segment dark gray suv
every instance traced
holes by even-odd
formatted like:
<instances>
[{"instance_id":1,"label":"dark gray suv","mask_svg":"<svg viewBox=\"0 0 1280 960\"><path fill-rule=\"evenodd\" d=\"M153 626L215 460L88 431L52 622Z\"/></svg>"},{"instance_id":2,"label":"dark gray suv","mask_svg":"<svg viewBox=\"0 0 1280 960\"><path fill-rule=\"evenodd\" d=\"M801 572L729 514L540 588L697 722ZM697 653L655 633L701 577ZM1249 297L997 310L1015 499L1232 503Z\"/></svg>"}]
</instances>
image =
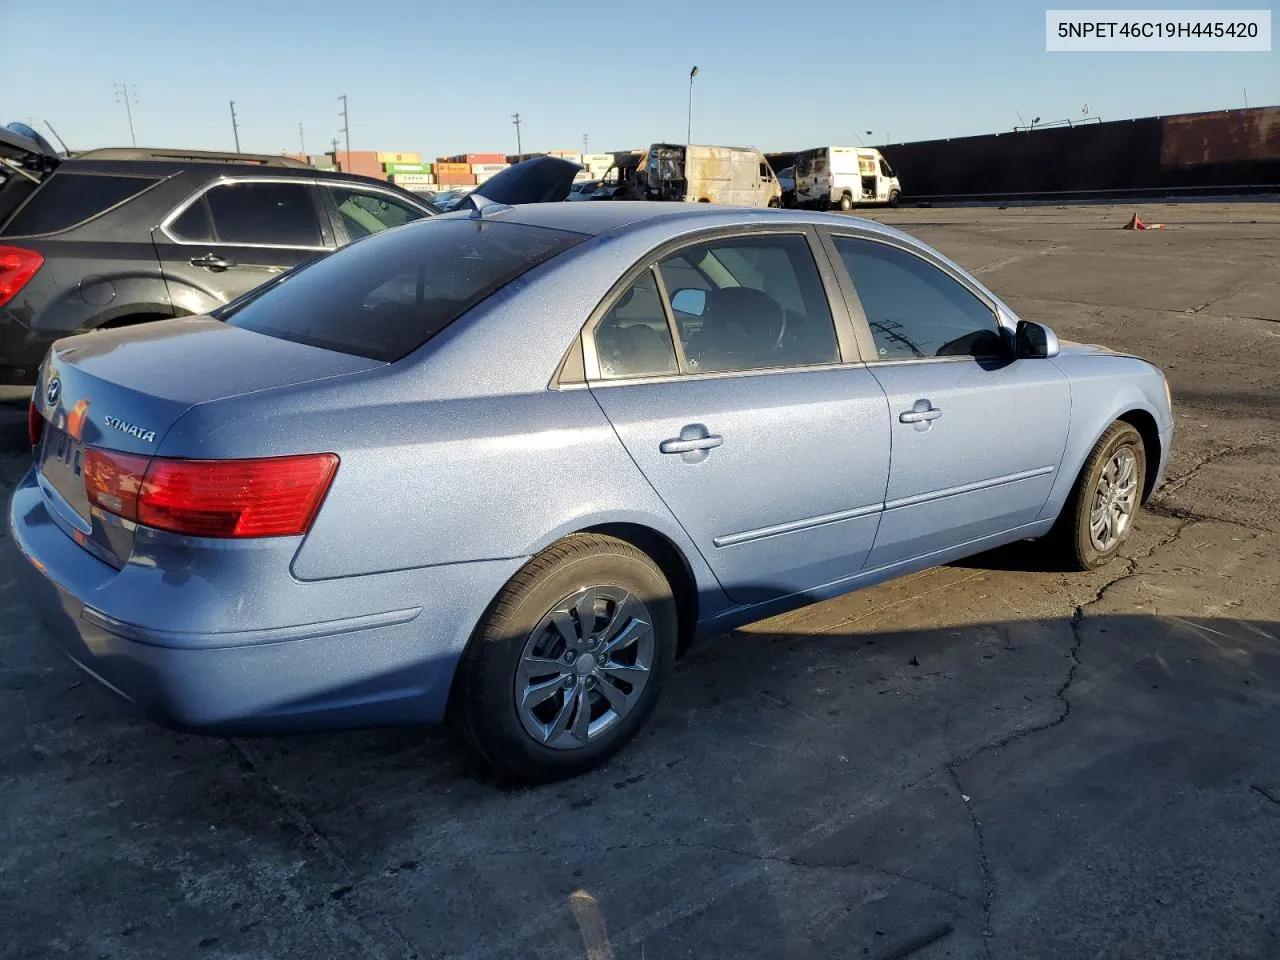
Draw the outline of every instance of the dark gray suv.
<instances>
[{"instance_id":1,"label":"dark gray suv","mask_svg":"<svg viewBox=\"0 0 1280 960\"><path fill-rule=\"evenodd\" d=\"M31 385L44 353L54 340L75 333L207 312L291 268L374 232L439 212L427 201L392 185L357 176L323 172L286 157L154 150L105 149L61 157L41 138L10 127L0 131L0 385Z\"/></svg>"}]
</instances>

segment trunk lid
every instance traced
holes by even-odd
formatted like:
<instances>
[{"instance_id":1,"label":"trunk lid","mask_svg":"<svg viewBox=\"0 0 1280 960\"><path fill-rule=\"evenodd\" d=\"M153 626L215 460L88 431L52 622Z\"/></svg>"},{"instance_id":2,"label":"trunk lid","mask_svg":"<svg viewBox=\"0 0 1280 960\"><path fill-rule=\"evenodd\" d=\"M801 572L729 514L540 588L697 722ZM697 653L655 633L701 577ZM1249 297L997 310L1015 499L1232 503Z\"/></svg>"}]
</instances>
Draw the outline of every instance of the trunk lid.
<instances>
[{"instance_id":1,"label":"trunk lid","mask_svg":"<svg viewBox=\"0 0 1280 960\"><path fill-rule=\"evenodd\" d=\"M89 505L82 472L84 453L90 446L152 458L173 422L194 405L294 384L360 372L383 366L380 362L284 340L229 326L211 318L197 317L87 334L57 341L46 359L33 399L44 422L36 456L40 486L56 523L79 544L115 567L123 566L132 551L134 525Z\"/></svg>"}]
</instances>

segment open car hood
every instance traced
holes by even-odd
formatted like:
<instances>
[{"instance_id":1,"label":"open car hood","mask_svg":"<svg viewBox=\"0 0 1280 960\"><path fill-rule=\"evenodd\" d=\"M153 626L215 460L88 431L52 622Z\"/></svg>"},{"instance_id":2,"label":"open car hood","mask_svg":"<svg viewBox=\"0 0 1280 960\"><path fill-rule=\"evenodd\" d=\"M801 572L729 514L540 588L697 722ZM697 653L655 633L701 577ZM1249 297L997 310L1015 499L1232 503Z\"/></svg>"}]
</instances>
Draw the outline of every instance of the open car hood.
<instances>
[{"instance_id":1,"label":"open car hood","mask_svg":"<svg viewBox=\"0 0 1280 960\"><path fill-rule=\"evenodd\" d=\"M0 128L0 158L7 162L3 166L16 166L38 175L46 173L56 167L61 158L51 144L30 127L22 123L12 123Z\"/></svg>"},{"instance_id":2,"label":"open car hood","mask_svg":"<svg viewBox=\"0 0 1280 960\"><path fill-rule=\"evenodd\" d=\"M477 196L496 204L509 205L563 201L568 198L575 175L583 168L577 163L558 157L538 157L515 164L480 185L458 204L449 209L465 209L475 205L471 198Z\"/></svg>"}]
</instances>

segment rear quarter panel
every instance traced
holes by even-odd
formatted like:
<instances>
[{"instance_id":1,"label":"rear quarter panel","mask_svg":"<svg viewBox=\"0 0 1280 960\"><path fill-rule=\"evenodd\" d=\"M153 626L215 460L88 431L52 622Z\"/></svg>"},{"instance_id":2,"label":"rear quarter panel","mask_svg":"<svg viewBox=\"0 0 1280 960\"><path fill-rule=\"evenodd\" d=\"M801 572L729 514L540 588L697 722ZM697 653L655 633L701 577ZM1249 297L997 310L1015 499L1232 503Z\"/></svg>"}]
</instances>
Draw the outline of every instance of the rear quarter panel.
<instances>
[{"instance_id":1,"label":"rear quarter panel","mask_svg":"<svg viewBox=\"0 0 1280 960\"><path fill-rule=\"evenodd\" d=\"M1119 354L1075 352L1065 347L1063 353L1051 361L1068 377L1071 393L1071 421L1061 470L1047 500L1041 519L1058 516L1088 455L1109 426L1123 416L1134 411L1143 411L1153 418L1161 435L1161 447L1156 480L1158 481L1168 460L1173 421L1166 401L1164 379L1159 369L1144 360Z\"/></svg>"}]
</instances>

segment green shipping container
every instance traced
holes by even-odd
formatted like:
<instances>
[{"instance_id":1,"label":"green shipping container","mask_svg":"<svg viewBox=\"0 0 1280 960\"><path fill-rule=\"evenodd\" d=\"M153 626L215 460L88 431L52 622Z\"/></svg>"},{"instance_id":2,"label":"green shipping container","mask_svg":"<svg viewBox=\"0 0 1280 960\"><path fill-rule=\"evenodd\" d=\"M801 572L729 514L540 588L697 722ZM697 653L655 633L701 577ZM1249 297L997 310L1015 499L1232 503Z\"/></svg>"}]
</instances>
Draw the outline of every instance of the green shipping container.
<instances>
[{"instance_id":1,"label":"green shipping container","mask_svg":"<svg viewBox=\"0 0 1280 960\"><path fill-rule=\"evenodd\" d=\"M385 163L384 167L387 173L391 174L400 173L432 173L432 164L428 163Z\"/></svg>"}]
</instances>

